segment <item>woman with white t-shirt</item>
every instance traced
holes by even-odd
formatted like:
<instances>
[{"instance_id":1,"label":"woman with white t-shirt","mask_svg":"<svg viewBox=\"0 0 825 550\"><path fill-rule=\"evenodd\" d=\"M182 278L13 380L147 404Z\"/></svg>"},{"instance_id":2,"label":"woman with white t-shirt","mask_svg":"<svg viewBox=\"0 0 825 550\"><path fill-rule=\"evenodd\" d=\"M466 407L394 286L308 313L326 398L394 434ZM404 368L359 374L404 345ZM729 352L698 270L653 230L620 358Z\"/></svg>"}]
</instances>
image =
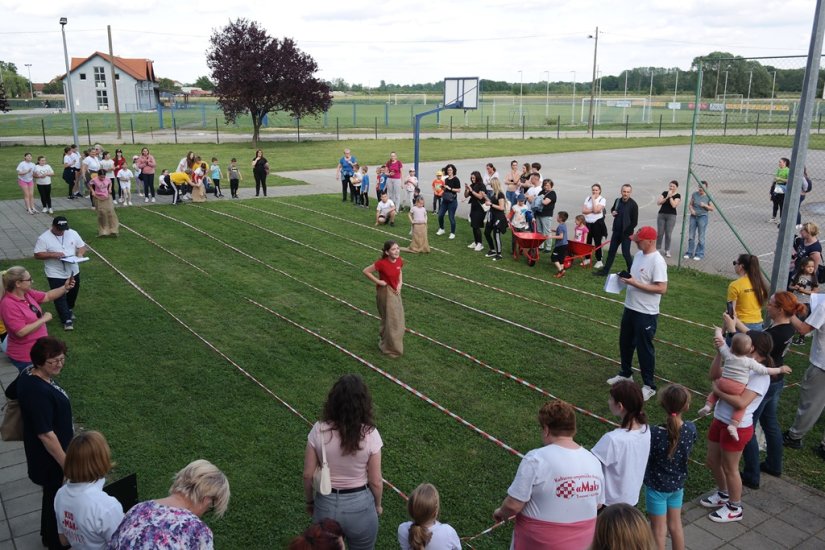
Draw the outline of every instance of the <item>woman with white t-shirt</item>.
<instances>
[{"instance_id":1,"label":"woman with white t-shirt","mask_svg":"<svg viewBox=\"0 0 825 550\"><path fill-rule=\"evenodd\" d=\"M46 157L41 155L37 159L37 163L34 168L33 175L34 182L37 186L38 192L41 200L42 208L42 212L52 214L53 212L51 198L51 177L55 175L52 167L46 163Z\"/></svg>"},{"instance_id":2,"label":"woman with white t-shirt","mask_svg":"<svg viewBox=\"0 0 825 550\"><path fill-rule=\"evenodd\" d=\"M18 165L16 170L18 179L18 183L23 192L26 209L29 214L35 214L33 195L33 177L35 165L32 161L32 153L25 152L23 159Z\"/></svg>"},{"instance_id":3,"label":"woman with white t-shirt","mask_svg":"<svg viewBox=\"0 0 825 550\"><path fill-rule=\"evenodd\" d=\"M371 396L361 377L352 373L340 377L327 396L320 422L316 422L309 434L304 459L303 481L307 511L316 523L324 518L333 518L341 524L349 550L371 550L375 546L378 529L378 516L382 514L382 499L383 483L381 469L381 450L383 443L374 422ZM314 492L313 479L316 469L321 467L324 453L328 463L332 488L331 493L326 495Z\"/></svg>"},{"instance_id":4,"label":"woman with white t-shirt","mask_svg":"<svg viewBox=\"0 0 825 550\"><path fill-rule=\"evenodd\" d=\"M645 474L650 447L651 435L646 415L643 410L644 400L641 389L633 381L623 380L611 386L608 404L611 412L622 419L620 427L603 435L591 451L602 464L605 483L605 506L622 502L635 506L638 501Z\"/></svg>"},{"instance_id":5,"label":"woman with white t-shirt","mask_svg":"<svg viewBox=\"0 0 825 550\"><path fill-rule=\"evenodd\" d=\"M582 210L588 230L587 239L587 244L597 247L594 256L596 261L594 265L596 269L602 268L602 251L600 247L604 238L606 238L608 231L604 220L605 216L606 199L602 195L602 189L600 183L594 183L591 187L591 195L585 199ZM584 258L582 265L587 265L591 262L591 258Z\"/></svg>"},{"instance_id":6,"label":"woman with white t-shirt","mask_svg":"<svg viewBox=\"0 0 825 550\"><path fill-rule=\"evenodd\" d=\"M67 481L57 492L54 502L55 513L58 520L57 529L62 543L78 550L103 550L123 519L124 515L123 508L117 499L104 492L105 477L112 468L110 448L104 436L98 431L88 431L77 434L70 443L66 451L64 466L64 473Z\"/></svg>"},{"instance_id":7,"label":"woman with white t-shirt","mask_svg":"<svg viewBox=\"0 0 825 550\"><path fill-rule=\"evenodd\" d=\"M461 546L460 540L454 528L438 521L438 517L440 509L440 499L438 491L432 484L424 483L415 488L410 495L408 502L408 513L413 520L401 523L398 528L398 540L401 550L460 550Z\"/></svg>"},{"instance_id":8,"label":"woman with white t-shirt","mask_svg":"<svg viewBox=\"0 0 825 550\"><path fill-rule=\"evenodd\" d=\"M742 501L742 485L739 464L744 448L753 436L753 413L761 403L770 386L770 376L755 373L751 370L749 379L744 391L739 395L727 394L719 390L715 381L713 385L713 393L719 397L714 410L714 419L708 431L707 457L706 462L717 484L716 491L701 500L700 504L706 508L718 508L707 516L713 521L719 523L741 521L743 516ZM770 356L773 346L773 338L766 332L751 330L746 334L751 337L753 346L751 357L764 364ZM738 441L731 436L726 428L730 424L734 408L746 410L738 428ZM718 353L710 368L710 377L716 381L721 375L722 361Z\"/></svg>"},{"instance_id":9,"label":"woman with white t-shirt","mask_svg":"<svg viewBox=\"0 0 825 550\"><path fill-rule=\"evenodd\" d=\"M532 450L525 455L501 505L493 514L494 519L500 522L516 516L511 549L516 550L531 550L537 548L552 548L556 550L579 550L590 547L595 531L597 510L604 502L604 479L601 466L597 458L574 441L576 430L576 413L571 404L555 399L544 404L538 413L544 447Z\"/></svg>"}]
</instances>

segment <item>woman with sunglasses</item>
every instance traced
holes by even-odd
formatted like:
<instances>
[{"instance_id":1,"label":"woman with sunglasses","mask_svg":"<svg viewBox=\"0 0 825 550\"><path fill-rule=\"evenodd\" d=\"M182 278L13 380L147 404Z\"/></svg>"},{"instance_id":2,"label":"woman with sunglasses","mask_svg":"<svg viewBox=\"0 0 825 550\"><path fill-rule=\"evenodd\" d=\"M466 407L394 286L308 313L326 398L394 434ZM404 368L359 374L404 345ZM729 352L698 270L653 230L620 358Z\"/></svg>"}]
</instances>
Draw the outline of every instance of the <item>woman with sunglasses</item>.
<instances>
[{"instance_id":1,"label":"woman with sunglasses","mask_svg":"<svg viewBox=\"0 0 825 550\"><path fill-rule=\"evenodd\" d=\"M0 315L8 333L7 354L13 364L21 371L32 364L30 353L33 345L40 337L47 336L46 324L53 318L51 312L42 312L41 303L51 302L64 296L75 284L73 276L67 279L65 284L47 292L34 290L31 275L24 267L14 266L3 272L3 295L0 299Z\"/></svg>"}]
</instances>

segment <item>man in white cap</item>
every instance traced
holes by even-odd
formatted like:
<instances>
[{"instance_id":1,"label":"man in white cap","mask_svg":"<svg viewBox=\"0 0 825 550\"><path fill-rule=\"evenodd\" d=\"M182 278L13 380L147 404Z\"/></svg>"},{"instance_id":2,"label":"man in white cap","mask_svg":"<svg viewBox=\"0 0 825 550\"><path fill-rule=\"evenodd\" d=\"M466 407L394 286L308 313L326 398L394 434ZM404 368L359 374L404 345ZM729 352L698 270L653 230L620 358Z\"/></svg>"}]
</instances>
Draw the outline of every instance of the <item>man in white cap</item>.
<instances>
[{"instance_id":1,"label":"man in white cap","mask_svg":"<svg viewBox=\"0 0 825 550\"><path fill-rule=\"evenodd\" d=\"M656 249L657 232L652 226L644 226L637 231L633 238L639 249L633 259L629 275L625 272L619 274L627 286L624 312L621 320L619 345L620 349L621 366L619 374L607 380L610 385L632 378L632 363L634 351L637 355L644 385L642 391L645 401L656 394L655 374L655 350L653 344L656 331L661 297L666 293L668 284L666 261Z\"/></svg>"},{"instance_id":2,"label":"man in white cap","mask_svg":"<svg viewBox=\"0 0 825 550\"><path fill-rule=\"evenodd\" d=\"M65 330L74 330L74 315L73 311L80 288L79 264L74 261L66 261L83 257L87 251L85 243L77 232L69 228L69 224L65 216L58 216L53 219L52 227L39 236L34 247L34 259L44 260L45 274L51 289L65 285L68 279L73 277L75 284L65 295L54 301L56 309Z\"/></svg>"}]
</instances>

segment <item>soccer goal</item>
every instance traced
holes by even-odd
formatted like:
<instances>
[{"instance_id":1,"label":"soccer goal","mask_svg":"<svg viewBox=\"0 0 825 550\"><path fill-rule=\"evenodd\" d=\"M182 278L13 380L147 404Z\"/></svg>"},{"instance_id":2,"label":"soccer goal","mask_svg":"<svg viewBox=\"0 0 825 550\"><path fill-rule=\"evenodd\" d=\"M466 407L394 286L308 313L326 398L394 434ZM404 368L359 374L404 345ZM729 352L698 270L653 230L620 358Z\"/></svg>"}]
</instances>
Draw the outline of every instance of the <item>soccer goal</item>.
<instances>
[{"instance_id":1,"label":"soccer goal","mask_svg":"<svg viewBox=\"0 0 825 550\"><path fill-rule=\"evenodd\" d=\"M649 102L647 97L635 97L605 98L594 98L593 111L593 115L596 124L619 123L624 123L628 116L631 122L646 122L649 117ZM590 105L590 98L586 97L581 100L581 113L580 122L586 124Z\"/></svg>"},{"instance_id":2,"label":"soccer goal","mask_svg":"<svg viewBox=\"0 0 825 550\"><path fill-rule=\"evenodd\" d=\"M394 94L394 105L405 104L427 104L427 93L416 93L414 94Z\"/></svg>"}]
</instances>

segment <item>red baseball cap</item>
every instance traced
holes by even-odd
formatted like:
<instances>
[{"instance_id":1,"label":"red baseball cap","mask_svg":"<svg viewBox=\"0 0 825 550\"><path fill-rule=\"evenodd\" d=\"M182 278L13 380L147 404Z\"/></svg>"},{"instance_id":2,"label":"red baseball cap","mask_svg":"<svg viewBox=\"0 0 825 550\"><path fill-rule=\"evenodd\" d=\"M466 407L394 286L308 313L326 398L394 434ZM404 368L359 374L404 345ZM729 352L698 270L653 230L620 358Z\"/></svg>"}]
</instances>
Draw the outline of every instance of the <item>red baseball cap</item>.
<instances>
[{"instance_id":1,"label":"red baseball cap","mask_svg":"<svg viewBox=\"0 0 825 550\"><path fill-rule=\"evenodd\" d=\"M633 240L637 242L644 240L657 240L657 231L653 227L649 226L642 226L636 233L633 237Z\"/></svg>"}]
</instances>

